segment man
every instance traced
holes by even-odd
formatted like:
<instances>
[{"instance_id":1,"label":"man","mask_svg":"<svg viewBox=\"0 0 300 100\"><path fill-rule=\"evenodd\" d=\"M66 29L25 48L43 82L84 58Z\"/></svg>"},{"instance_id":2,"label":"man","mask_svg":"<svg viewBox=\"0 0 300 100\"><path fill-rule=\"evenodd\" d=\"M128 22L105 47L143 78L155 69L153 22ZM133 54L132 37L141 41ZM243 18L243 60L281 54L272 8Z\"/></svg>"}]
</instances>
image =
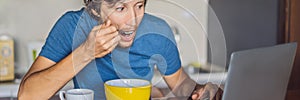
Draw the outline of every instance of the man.
<instances>
[{"instance_id":1,"label":"man","mask_svg":"<svg viewBox=\"0 0 300 100\"><path fill-rule=\"evenodd\" d=\"M135 78L144 79L150 81L153 76L154 66L156 66L172 91L176 96L184 97L189 96L193 99L201 99L208 98L213 99L219 87L208 82L205 86L197 84L187 76L182 69L176 44L171 30L167 23L161 19L145 13L146 0L84 0L86 7L78 11L72 11L65 14L59 19L51 31L43 48L39 56L35 61L23 79L20 86L18 95L19 99L48 99L51 97L70 80L73 78L74 82L75 88L88 88L94 90L95 94L95 99L105 99L103 84L106 81L121 78ZM153 88L152 97L162 96L158 88Z\"/></svg>"}]
</instances>

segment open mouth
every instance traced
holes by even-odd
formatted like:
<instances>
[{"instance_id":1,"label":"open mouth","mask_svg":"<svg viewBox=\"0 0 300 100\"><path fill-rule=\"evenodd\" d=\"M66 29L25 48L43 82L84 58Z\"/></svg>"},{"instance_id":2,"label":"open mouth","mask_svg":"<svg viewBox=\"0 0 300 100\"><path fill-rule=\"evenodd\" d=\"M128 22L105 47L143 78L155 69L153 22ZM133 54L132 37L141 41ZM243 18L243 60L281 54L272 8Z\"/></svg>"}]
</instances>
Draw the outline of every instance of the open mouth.
<instances>
[{"instance_id":1,"label":"open mouth","mask_svg":"<svg viewBox=\"0 0 300 100\"><path fill-rule=\"evenodd\" d=\"M134 33L134 31L125 31L119 30L119 34L124 35L122 36L130 35Z\"/></svg>"},{"instance_id":2,"label":"open mouth","mask_svg":"<svg viewBox=\"0 0 300 100\"><path fill-rule=\"evenodd\" d=\"M127 42L128 42L132 41L135 35L134 36L135 31L127 31L119 30L119 33L121 37L122 41Z\"/></svg>"}]
</instances>

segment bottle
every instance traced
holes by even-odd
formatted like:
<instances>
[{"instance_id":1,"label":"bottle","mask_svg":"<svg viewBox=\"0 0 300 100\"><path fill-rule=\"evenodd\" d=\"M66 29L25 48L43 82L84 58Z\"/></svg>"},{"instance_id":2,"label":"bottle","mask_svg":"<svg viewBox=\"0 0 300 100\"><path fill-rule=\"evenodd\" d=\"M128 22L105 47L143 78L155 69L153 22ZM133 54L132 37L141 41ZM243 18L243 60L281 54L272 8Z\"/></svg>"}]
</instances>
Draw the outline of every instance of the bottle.
<instances>
[{"instance_id":1,"label":"bottle","mask_svg":"<svg viewBox=\"0 0 300 100\"><path fill-rule=\"evenodd\" d=\"M14 50L14 42L12 38L10 36L2 34L1 36L0 34L0 81L10 81L14 80Z\"/></svg>"}]
</instances>

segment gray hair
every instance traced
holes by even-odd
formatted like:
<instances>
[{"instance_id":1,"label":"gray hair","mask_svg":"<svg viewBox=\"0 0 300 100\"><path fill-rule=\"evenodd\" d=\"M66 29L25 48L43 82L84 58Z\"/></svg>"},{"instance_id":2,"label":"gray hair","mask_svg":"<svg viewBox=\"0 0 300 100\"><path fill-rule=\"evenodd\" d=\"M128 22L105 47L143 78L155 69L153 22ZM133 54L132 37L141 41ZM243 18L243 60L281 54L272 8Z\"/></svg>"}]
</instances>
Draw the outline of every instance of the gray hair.
<instances>
[{"instance_id":1,"label":"gray hair","mask_svg":"<svg viewBox=\"0 0 300 100\"><path fill-rule=\"evenodd\" d=\"M101 8L101 3L104 1L108 3L109 5L113 6L118 2L122 0L83 0L87 9L86 9L91 17L98 21L99 24L103 22L102 21L101 16L93 14L92 11L93 10L94 10L99 14L100 14ZM147 0L145 0L145 4L143 5L146 5Z\"/></svg>"}]
</instances>

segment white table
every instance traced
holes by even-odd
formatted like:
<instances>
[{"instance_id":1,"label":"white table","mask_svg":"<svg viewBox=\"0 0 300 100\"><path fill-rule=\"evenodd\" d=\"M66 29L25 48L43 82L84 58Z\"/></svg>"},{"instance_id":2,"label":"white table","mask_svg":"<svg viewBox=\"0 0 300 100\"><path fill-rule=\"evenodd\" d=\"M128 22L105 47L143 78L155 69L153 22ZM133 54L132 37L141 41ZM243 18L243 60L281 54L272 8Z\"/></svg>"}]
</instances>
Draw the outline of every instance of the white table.
<instances>
[{"instance_id":1,"label":"white table","mask_svg":"<svg viewBox=\"0 0 300 100\"><path fill-rule=\"evenodd\" d=\"M208 82L211 82L215 84L225 84L225 81L227 77L227 72L223 72L219 73L208 73L194 74L188 75L199 84L204 84ZM160 75L156 75L152 80L152 84L157 87L161 88L165 88L169 87L167 85Z\"/></svg>"},{"instance_id":2,"label":"white table","mask_svg":"<svg viewBox=\"0 0 300 100\"><path fill-rule=\"evenodd\" d=\"M17 95L19 87L20 81L19 80L9 83L0 83L0 98L17 98ZM72 81L71 81L68 83L61 89L62 91L72 89L74 86Z\"/></svg>"},{"instance_id":3,"label":"white table","mask_svg":"<svg viewBox=\"0 0 300 100\"><path fill-rule=\"evenodd\" d=\"M227 74L226 72L222 73L208 73L194 74L190 75L192 79L196 80L197 83L202 84L206 83L207 82L211 82L217 84L224 84ZM9 97L16 98L17 96L19 86L20 82L20 80L17 80L17 81L10 83L1 83L0 86L0 98L5 98ZM153 82L152 84L158 87L165 88L167 87L166 83L163 81L161 76L159 75L155 75L152 81ZM74 86L72 81L71 81L61 90L65 90L72 89Z\"/></svg>"}]
</instances>

